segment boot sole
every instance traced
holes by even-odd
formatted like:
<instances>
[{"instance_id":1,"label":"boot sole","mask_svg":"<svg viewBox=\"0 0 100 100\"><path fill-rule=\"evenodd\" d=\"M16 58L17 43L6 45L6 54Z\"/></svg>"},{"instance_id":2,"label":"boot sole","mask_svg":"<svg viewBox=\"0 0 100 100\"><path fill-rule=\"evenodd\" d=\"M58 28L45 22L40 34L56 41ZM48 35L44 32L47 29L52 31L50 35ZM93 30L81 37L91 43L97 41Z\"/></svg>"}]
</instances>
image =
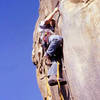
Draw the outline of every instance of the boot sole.
<instances>
[{"instance_id":1,"label":"boot sole","mask_svg":"<svg viewBox=\"0 0 100 100\"><path fill-rule=\"evenodd\" d=\"M51 80L47 82L50 84L48 85L53 86L58 85L58 82L54 80ZM68 83L66 81L62 81L61 80L60 85L64 85Z\"/></svg>"}]
</instances>

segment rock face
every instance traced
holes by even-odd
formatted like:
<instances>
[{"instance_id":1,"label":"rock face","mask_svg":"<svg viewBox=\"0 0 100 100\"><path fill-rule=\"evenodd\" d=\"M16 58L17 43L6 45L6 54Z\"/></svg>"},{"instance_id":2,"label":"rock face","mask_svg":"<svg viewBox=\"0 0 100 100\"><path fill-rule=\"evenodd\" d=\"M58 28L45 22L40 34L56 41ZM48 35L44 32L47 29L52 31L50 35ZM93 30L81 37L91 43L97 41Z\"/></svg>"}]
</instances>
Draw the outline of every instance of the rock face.
<instances>
[{"instance_id":1,"label":"rock face","mask_svg":"<svg viewBox=\"0 0 100 100\"><path fill-rule=\"evenodd\" d=\"M64 100L100 100L100 50L100 0L87 0L89 1L83 0L85 1L79 0L62 0L59 7L60 11L60 17L58 13L55 17L57 24L56 29L56 33L58 34L62 34L62 35L64 39L64 51L63 49L64 57L64 67L65 65L64 72L64 76L68 83L67 85L61 87L62 93L64 97ZM37 78L40 89L44 100L60 100L60 98L58 90L58 86L50 87L48 86L49 88L49 92L48 90L46 85L47 85L47 80L45 77L42 81L41 78L46 74L47 74L48 67L46 67L46 66L43 59L42 58L41 46L39 44L39 34L37 31L38 23L46 17L55 7L58 1L59 0L40 0L40 4L39 15L40 13L38 20L36 24L36 28L34 34L34 42L33 47L34 49L32 53L32 59L35 64L36 64L37 68Z\"/></svg>"}]
</instances>

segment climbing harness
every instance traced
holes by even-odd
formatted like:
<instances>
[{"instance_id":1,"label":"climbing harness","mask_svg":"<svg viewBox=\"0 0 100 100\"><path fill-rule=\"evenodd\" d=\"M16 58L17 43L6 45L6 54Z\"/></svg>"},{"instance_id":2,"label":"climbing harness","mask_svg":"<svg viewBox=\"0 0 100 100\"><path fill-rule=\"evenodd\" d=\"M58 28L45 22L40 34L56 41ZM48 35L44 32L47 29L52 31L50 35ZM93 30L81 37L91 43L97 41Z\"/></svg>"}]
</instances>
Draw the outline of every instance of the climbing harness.
<instances>
[{"instance_id":1,"label":"climbing harness","mask_svg":"<svg viewBox=\"0 0 100 100\"><path fill-rule=\"evenodd\" d=\"M58 61L57 64L57 77L58 87L60 98L60 100L64 100L64 98L61 92L61 88L59 80L60 75L59 70L59 65L60 65Z\"/></svg>"},{"instance_id":2,"label":"climbing harness","mask_svg":"<svg viewBox=\"0 0 100 100\"><path fill-rule=\"evenodd\" d=\"M48 39L51 34L49 33L51 32L45 32L43 39L44 42L48 42Z\"/></svg>"}]
</instances>

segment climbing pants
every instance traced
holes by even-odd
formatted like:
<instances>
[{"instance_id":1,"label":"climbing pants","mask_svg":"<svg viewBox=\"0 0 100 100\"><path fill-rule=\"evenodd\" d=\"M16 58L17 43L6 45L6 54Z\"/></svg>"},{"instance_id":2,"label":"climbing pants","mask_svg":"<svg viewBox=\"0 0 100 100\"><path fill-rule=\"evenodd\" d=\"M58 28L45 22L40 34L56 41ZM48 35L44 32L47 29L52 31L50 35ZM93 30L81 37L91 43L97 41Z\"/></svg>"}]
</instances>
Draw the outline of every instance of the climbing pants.
<instances>
[{"instance_id":1,"label":"climbing pants","mask_svg":"<svg viewBox=\"0 0 100 100\"><path fill-rule=\"evenodd\" d=\"M51 35L49 39L49 46L46 52L48 56L49 54L50 57L54 56L55 52L60 45L62 44L63 40L63 38L61 36L57 35Z\"/></svg>"},{"instance_id":2,"label":"climbing pants","mask_svg":"<svg viewBox=\"0 0 100 100\"><path fill-rule=\"evenodd\" d=\"M48 72L48 76L55 75L57 75L57 62L55 61L53 61L51 66Z\"/></svg>"}]
</instances>

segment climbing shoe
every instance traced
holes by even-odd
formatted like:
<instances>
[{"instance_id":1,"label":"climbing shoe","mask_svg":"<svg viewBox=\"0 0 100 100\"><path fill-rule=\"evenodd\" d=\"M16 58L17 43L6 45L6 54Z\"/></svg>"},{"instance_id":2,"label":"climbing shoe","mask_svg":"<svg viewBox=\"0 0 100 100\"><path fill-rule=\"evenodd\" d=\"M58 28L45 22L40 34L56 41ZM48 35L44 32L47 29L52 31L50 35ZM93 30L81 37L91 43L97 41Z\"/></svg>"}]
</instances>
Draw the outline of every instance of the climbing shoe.
<instances>
[{"instance_id":1,"label":"climbing shoe","mask_svg":"<svg viewBox=\"0 0 100 100\"><path fill-rule=\"evenodd\" d=\"M51 86L58 85L58 83L56 75L54 75L50 76L50 78L48 80L48 84ZM64 78L60 78L58 79L60 83L60 85L65 85L67 83L66 80L62 79Z\"/></svg>"}]
</instances>

